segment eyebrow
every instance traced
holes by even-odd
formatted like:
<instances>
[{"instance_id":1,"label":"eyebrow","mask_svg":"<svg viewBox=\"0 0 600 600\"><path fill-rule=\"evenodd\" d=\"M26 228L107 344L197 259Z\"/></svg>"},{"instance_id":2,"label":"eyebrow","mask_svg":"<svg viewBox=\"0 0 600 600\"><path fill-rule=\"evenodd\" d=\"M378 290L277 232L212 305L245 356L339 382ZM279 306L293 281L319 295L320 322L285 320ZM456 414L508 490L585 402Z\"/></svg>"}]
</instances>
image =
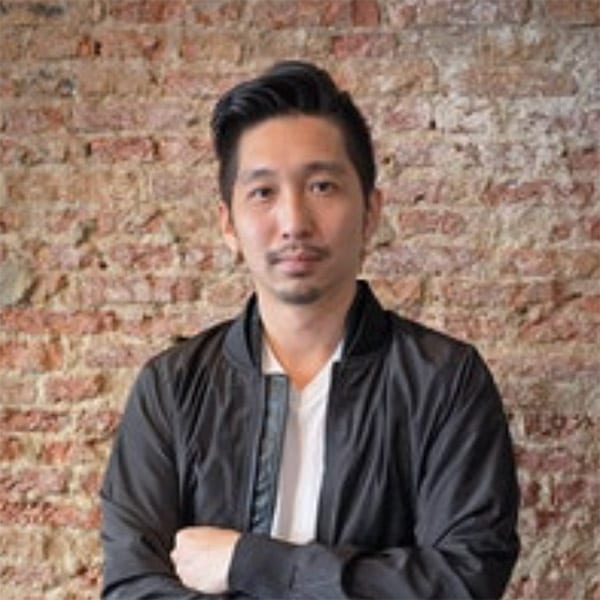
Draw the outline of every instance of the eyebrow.
<instances>
[{"instance_id":1,"label":"eyebrow","mask_svg":"<svg viewBox=\"0 0 600 600\"><path fill-rule=\"evenodd\" d=\"M300 170L305 177L320 172L327 172L336 175L342 175L346 173L347 169L343 163L335 161L326 161L316 160L303 165ZM242 184L246 185L263 178L272 177L277 174L276 170L266 167L258 167L241 171L237 179Z\"/></svg>"}]
</instances>

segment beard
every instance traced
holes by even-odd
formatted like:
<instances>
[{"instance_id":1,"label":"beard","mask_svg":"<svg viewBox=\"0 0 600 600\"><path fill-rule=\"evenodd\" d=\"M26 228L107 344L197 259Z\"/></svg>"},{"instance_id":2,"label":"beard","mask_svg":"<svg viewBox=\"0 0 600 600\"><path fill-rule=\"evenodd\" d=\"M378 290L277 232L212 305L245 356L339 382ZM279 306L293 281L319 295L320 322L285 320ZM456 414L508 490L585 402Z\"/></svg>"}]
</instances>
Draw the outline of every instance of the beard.
<instances>
[{"instance_id":1,"label":"beard","mask_svg":"<svg viewBox=\"0 0 600 600\"><path fill-rule=\"evenodd\" d=\"M280 290L276 292L280 300L288 304L297 305L308 305L318 300L321 296L321 292L317 287L309 286L302 289L288 290Z\"/></svg>"}]
</instances>

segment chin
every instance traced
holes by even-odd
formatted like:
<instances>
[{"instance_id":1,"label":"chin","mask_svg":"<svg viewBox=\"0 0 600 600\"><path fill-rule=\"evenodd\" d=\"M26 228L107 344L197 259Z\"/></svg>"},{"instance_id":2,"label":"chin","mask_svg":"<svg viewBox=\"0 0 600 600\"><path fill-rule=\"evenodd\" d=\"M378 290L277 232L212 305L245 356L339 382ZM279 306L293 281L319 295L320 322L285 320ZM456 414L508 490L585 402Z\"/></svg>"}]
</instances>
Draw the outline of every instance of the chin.
<instances>
[{"instance_id":1,"label":"chin","mask_svg":"<svg viewBox=\"0 0 600 600\"><path fill-rule=\"evenodd\" d=\"M310 304L318 300L321 296L321 292L318 288L312 287L306 287L301 289L279 290L277 294L280 300L289 304L302 305Z\"/></svg>"}]
</instances>

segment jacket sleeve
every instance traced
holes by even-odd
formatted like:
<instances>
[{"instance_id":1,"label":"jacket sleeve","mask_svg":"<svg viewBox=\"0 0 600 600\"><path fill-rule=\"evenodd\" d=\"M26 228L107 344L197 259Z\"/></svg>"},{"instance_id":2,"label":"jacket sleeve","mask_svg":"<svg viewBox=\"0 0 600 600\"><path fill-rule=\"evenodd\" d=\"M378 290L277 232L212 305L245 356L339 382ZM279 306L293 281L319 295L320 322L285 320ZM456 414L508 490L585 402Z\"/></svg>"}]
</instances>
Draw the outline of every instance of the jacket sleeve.
<instances>
[{"instance_id":1,"label":"jacket sleeve","mask_svg":"<svg viewBox=\"0 0 600 600\"><path fill-rule=\"evenodd\" d=\"M102 513L103 518L101 535L104 553L104 571L102 597L108 599L195 600L204 596L183 586L175 574L169 556L180 517L178 481L170 418L165 402L168 392L160 380L159 374L150 362L141 372L132 390L116 436L101 490Z\"/></svg>"},{"instance_id":2,"label":"jacket sleeve","mask_svg":"<svg viewBox=\"0 0 600 600\"><path fill-rule=\"evenodd\" d=\"M469 350L459 366L454 365L452 378L443 377L445 402L437 406L434 417L417 427L420 449L412 467L418 472L415 508L414 545L373 550L353 547L331 547L318 543L296 545L254 534L244 534L237 544L229 576L231 589L259 597L318 599L329 598L449 598L500 598L503 593L520 549L516 526L519 497L513 454L506 420L494 381L475 350Z\"/></svg>"}]
</instances>

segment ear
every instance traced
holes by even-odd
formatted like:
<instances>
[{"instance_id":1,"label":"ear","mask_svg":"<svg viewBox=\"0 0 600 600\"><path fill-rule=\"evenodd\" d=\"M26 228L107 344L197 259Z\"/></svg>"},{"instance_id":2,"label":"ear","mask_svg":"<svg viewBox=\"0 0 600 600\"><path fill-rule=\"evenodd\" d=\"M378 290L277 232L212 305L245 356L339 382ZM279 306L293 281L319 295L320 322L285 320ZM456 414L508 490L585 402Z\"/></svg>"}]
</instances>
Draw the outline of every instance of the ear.
<instances>
[{"instance_id":1,"label":"ear","mask_svg":"<svg viewBox=\"0 0 600 600\"><path fill-rule=\"evenodd\" d=\"M240 251L238 239L233 222L233 219L231 211L231 207L221 200L219 203L219 224L222 235L227 245L236 258L240 253Z\"/></svg>"},{"instance_id":2,"label":"ear","mask_svg":"<svg viewBox=\"0 0 600 600\"><path fill-rule=\"evenodd\" d=\"M365 212L364 233L364 240L366 244L368 242L376 230L380 219L383 202L383 195L380 189L376 188L371 193L369 197Z\"/></svg>"}]
</instances>

